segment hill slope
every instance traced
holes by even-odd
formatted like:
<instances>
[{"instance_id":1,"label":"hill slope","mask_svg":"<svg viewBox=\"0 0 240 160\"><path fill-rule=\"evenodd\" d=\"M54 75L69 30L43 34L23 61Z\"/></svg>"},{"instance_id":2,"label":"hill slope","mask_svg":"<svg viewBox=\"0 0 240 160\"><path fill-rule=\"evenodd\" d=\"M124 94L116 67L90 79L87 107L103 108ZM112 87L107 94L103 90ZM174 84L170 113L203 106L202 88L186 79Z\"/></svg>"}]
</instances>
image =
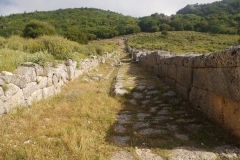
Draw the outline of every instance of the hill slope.
<instances>
[{"instance_id":1,"label":"hill slope","mask_svg":"<svg viewBox=\"0 0 240 160\"><path fill-rule=\"evenodd\" d=\"M9 36L13 34L21 35L24 28L26 24L30 22L31 20L35 20L44 21L49 23L55 27L58 34L61 35L65 35L68 30L72 29L79 30L85 33L93 39L97 37L102 38L107 38L122 34L133 33L141 31L138 26L138 19L129 16L125 16L114 12L91 8L76 8L74 9L61 9L53 11L40 12L36 11L31 13L15 14L8 16L0 17L0 24L2 27L0 30L0 35L5 37Z\"/></svg>"}]
</instances>

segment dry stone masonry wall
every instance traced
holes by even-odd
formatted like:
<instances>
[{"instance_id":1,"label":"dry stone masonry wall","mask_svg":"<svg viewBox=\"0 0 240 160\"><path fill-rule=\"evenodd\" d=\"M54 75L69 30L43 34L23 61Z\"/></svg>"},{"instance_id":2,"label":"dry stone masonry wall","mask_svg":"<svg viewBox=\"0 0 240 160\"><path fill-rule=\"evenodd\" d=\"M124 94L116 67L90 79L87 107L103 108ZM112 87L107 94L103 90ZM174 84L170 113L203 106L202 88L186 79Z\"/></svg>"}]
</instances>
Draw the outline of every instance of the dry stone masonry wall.
<instances>
[{"instance_id":1,"label":"dry stone masonry wall","mask_svg":"<svg viewBox=\"0 0 240 160\"><path fill-rule=\"evenodd\" d=\"M96 67L100 62L104 62L106 57L99 58L93 55L90 59L86 59L82 60L79 68L76 61L68 60L63 64L59 64L55 67L50 63L46 66L41 66L37 64L29 62L24 63L19 67L12 73L4 71L0 74L0 116L1 116L16 107L21 107L31 105L34 101L38 101L42 99L45 99L49 97L57 94L61 92L61 86L65 85L68 82L78 77L89 70Z\"/></svg>"},{"instance_id":2,"label":"dry stone masonry wall","mask_svg":"<svg viewBox=\"0 0 240 160\"><path fill-rule=\"evenodd\" d=\"M235 135L240 138L240 62L240 45L235 47L231 47L225 50L204 55L202 54L196 54L192 53L183 55L176 55L172 53L161 51L150 52L135 50L130 47L126 47L132 57L133 61L138 61L142 66L146 67L165 80L169 84L175 87L179 93L183 95L183 97L191 102L192 106L204 112L208 117L222 125L222 126Z\"/></svg>"}]
</instances>

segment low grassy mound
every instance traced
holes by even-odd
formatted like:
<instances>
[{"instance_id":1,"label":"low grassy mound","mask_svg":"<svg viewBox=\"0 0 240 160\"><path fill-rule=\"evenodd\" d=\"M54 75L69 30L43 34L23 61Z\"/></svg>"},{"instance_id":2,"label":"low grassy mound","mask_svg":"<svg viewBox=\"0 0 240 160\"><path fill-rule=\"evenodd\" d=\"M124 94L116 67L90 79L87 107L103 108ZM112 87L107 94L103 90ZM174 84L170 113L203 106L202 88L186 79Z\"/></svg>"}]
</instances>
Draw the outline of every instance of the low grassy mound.
<instances>
[{"instance_id":1,"label":"low grassy mound","mask_svg":"<svg viewBox=\"0 0 240 160\"><path fill-rule=\"evenodd\" d=\"M164 34L160 33L161 32L155 33L140 33L136 35L132 36L128 38L128 45L129 45L134 48L138 49L159 50L172 51L170 52L183 53L193 52L202 53L208 53L220 50L222 50L229 46L233 46L238 45L238 41L239 37L238 35L232 35L214 34L204 33L189 31L175 31L173 32L168 32Z\"/></svg>"}]
</instances>

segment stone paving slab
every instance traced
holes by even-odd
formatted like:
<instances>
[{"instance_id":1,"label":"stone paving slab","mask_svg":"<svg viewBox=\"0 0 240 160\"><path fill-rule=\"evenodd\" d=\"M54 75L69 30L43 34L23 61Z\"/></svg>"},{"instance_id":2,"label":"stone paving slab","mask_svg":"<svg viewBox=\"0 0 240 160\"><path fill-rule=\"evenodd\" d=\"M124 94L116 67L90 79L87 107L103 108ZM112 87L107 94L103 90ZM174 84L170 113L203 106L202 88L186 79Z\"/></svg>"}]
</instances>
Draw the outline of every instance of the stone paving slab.
<instances>
[{"instance_id":1,"label":"stone paving slab","mask_svg":"<svg viewBox=\"0 0 240 160\"><path fill-rule=\"evenodd\" d=\"M176 92L162 81L155 76L148 75L135 64L124 63L119 70L119 75L116 84L121 89L129 88L127 89L131 90L124 93L130 97L126 99L127 104L124 110L120 111L113 128L114 132L112 136L115 146L126 147L130 146L135 148L135 153L130 153L126 151L119 151L114 154L111 160L134 159L133 155L138 156L137 159L144 160L160 160L164 159L177 160L210 160L219 158L232 159L240 159L240 149L227 146L216 147L214 151L211 152L191 146L194 141L189 135L193 133L197 133L204 129L205 125L197 123L197 119L193 116L191 117L187 110L184 108L185 102L183 103L179 100ZM151 144L147 144L148 138L162 141L168 145L168 143L172 144L176 143L176 147L170 148L161 148L168 150L164 158L159 155L155 154L151 148ZM183 143L188 144L185 142L189 142L190 146L177 146ZM133 146L137 140L145 142ZM206 144L199 142L200 145L204 146ZM150 146L145 147L145 143ZM140 145L144 143L144 147ZM159 149L158 147L154 146L155 148Z\"/></svg>"}]
</instances>

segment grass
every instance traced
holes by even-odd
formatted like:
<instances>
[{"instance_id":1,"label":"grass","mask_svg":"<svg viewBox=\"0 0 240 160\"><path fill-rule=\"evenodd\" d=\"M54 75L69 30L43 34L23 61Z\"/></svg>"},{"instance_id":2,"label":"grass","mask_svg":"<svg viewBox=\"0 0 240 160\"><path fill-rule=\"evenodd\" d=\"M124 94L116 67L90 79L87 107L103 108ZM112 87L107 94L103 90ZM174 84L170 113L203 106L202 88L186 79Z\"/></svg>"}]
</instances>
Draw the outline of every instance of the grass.
<instances>
[{"instance_id":1,"label":"grass","mask_svg":"<svg viewBox=\"0 0 240 160\"><path fill-rule=\"evenodd\" d=\"M133 48L139 49L156 50L162 50L179 53L181 53L179 54L192 52L203 53L207 53L214 52L220 50L224 50L226 47L238 45L239 35L232 35L214 34L204 33L189 31L175 31L173 32L168 32L168 36L163 36L160 32L156 33L140 33L135 35L128 38L128 45L129 45Z\"/></svg>"},{"instance_id":2,"label":"grass","mask_svg":"<svg viewBox=\"0 0 240 160\"><path fill-rule=\"evenodd\" d=\"M109 92L109 85L111 80L105 81L86 83L81 83L81 77L63 89L62 94L52 98L35 104L28 108L20 108L17 112L13 112L3 117L0 122L1 131L0 134L1 139L0 150L0 159L106 159L112 151L116 149L105 141L105 137L108 130L115 120L117 112L121 109L121 103L116 99L108 94ZM99 71L105 75L106 75L109 68L103 65ZM97 93L99 89L103 90L103 93Z\"/></svg>"},{"instance_id":3,"label":"grass","mask_svg":"<svg viewBox=\"0 0 240 160\"><path fill-rule=\"evenodd\" d=\"M12 72L20 65L24 62L33 62L42 65L46 64L48 62L53 62L56 60L61 60L72 59L78 62L80 62L82 58L86 58L91 55L101 55L105 52L111 52L116 48L116 44L111 42L107 43L103 43L100 41L91 42L86 45L81 45L76 42L70 41L59 36L46 36L40 37L36 39L27 39L17 36L13 36L6 39L0 36L0 71L7 71Z\"/></svg>"}]
</instances>

